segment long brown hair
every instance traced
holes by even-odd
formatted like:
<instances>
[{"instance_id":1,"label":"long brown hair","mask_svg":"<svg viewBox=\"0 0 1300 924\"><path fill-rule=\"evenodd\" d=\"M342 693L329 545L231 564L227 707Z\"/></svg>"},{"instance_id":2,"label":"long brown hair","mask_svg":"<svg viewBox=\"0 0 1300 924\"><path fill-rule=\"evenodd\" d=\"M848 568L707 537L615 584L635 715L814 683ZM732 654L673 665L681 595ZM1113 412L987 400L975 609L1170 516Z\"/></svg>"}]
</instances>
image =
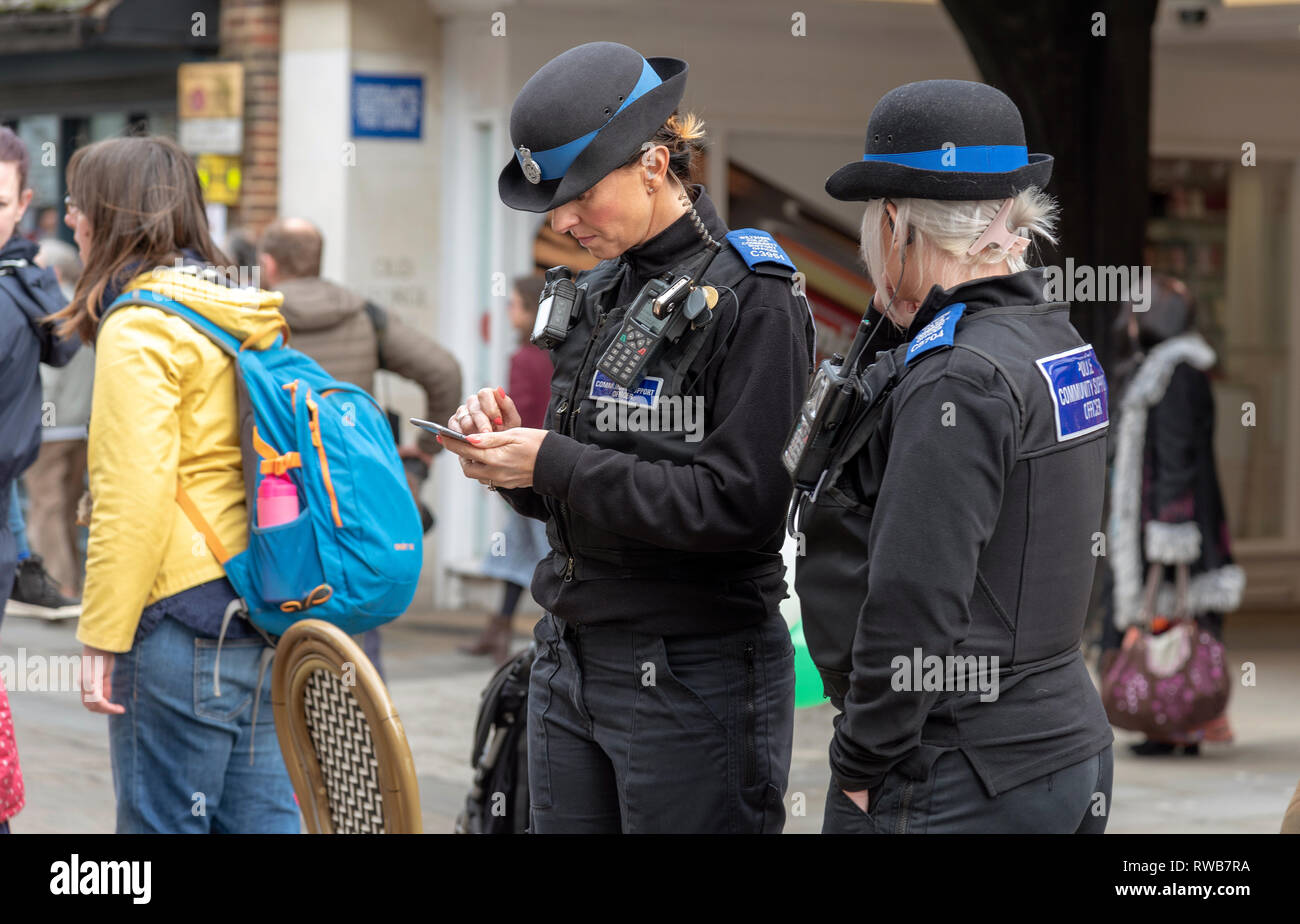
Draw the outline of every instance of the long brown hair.
<instances>
[{"instance_id":1,"label":"long brown hair","mask_svg":"<svg viewBox=\"0 0 1300 924\"><path fill-rule=\"evenodd\" d=\"M173 265L187 248L212 265L223 266L230 262L210 238L197 172L189 156L172 140L158 135L106 139L75 151L69 162L66 175L71 203L88 218L91 226L90 255L69 305L51 317L60 322L59 334L65 338L78 333L85 343L95 340L101 304L107 289L125 284L130 277L155 267Z\"/></svg>"}]
</instances>

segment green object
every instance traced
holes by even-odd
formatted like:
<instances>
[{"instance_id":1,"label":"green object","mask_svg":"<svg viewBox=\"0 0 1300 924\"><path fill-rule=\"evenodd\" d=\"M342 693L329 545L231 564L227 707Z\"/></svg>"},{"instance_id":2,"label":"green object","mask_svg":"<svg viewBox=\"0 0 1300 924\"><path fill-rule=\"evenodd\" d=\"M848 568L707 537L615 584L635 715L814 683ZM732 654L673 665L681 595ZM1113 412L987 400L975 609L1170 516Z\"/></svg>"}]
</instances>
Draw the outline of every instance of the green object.
<instances>
[{"instance_id":1,"label":"green object","mask_svg":"<svg viewBox=\"0 0 1300 924\"><path fill-rule=\"evenodd\" d=\"M827 699L824 695L822 680L811 657L800 620L791 629L791 639L794 647L796 680L795 693L795 708L805 708L819 705Z\"/></svg>"}]
</instances>

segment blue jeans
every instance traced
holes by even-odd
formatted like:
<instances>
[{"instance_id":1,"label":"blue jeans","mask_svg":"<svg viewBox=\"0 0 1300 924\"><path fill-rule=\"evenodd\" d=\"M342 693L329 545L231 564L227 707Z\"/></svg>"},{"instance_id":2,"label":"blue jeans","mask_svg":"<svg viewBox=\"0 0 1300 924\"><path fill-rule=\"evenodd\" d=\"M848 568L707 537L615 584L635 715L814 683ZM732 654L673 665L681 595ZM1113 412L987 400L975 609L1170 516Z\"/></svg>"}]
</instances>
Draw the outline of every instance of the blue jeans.
<instances>
[{"instance_id":1,"label":"blue jeans","mask_svg":"<svg viewBox=\"0 0 1300 924\"><path fill-rule=\"evenodd\" d=\"M112 677L112 701L125 706L125 714L109 716L110 753L117 806L117 833L299 833L299 814L276 736L271 703L271 670L268 664L261 688L256 727L252 724L253 700L264 643L261 638L226 639L221 652L220 698L214 693L213 672L217 640L200 637L191 629L169 616L125 653L117 655Z\"/></svg>"},{"instance_id":2,"label":"blue jeans","mask_svg":"<svg viewBox=\"0 0 1300 924\"><path fill-rule=\"evenodd\" d=\"M17 479L10 483L10 501L7 516L7 520L10 531L13 535L19 560L24 559L30 555L30 549L27 542L26 527L20 500Z\"/></svg>"}]
</instances>

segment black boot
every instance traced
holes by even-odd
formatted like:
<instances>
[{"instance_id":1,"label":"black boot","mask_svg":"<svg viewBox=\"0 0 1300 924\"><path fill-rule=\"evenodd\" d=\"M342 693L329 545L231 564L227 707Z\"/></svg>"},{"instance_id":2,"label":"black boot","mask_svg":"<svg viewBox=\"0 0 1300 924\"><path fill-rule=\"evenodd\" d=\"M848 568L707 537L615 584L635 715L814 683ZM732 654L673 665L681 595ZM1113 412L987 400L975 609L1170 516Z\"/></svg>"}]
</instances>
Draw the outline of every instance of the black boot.
<instances>
[{"instance_id":1,"label":"black boot","mask_svg":"<svg viewBox=\"0 0 1300 924\"><path fill-rule=\"evenodd\" d=\"M1138 756L1164 756L1171 755L1179 751L1185 756L1199 756L1199 743L1194 743L1182 745L1148 739L1142 742L1129 745L1131 752Z\"/></svg>"}]
</instances>

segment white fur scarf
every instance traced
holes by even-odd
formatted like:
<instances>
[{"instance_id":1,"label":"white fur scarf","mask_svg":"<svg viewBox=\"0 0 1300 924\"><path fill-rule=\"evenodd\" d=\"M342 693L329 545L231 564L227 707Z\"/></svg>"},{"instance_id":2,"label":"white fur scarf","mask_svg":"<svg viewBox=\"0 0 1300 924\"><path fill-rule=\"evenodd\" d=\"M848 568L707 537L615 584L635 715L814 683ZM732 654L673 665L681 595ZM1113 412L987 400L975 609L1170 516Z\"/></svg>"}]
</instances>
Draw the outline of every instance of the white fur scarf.
<instances>
[{"instance_id":1,"label":"white fur scarf","mask_svg":"<svg viewBox=\"0 0 1300 924\"><path fill-rule=\"evenodd\" d=\"M1213 367L1217 354L1199 334L1192 332L1168 339L1152 348L1134 375L1122 399L1116 437L1110 528L1111 567L1114 579L1114 619L1119 630L1138 623L1141 610L1144 576L1142 572L1142 538L1140 531L1143 453L1149 409L1162 399L1176 366L1185 362L1202 371ZM1189 583L1186 600L1190 613L1233 610L1239 605L1244 585L1244 573L1237 565L1227 565L1195 576ZM1167 581L1159 589L1157 608L1162 613L1172 609L1175 588Z\"/></svg>"}]
</instances>

